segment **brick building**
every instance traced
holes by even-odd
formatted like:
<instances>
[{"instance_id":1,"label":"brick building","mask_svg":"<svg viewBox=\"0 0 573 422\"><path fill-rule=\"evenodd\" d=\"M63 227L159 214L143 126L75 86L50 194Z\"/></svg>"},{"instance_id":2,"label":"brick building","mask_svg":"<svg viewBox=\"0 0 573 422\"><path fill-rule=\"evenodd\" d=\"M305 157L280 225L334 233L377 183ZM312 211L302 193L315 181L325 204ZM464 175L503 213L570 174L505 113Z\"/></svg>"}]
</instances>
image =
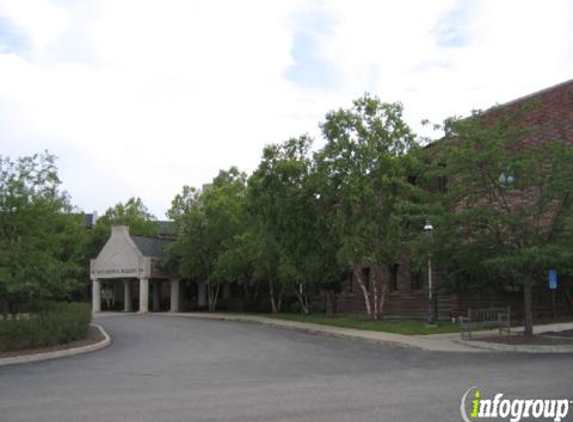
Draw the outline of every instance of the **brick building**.
<instances>
[{"instance_id":1,"label":"brick building","mask_svg":"<svg viewBox=\"0 0 573 422\"><path fill-rule=\"evenodd\" d=\"M541 145L545 142L558 139L564 141L573 149L573 79L488 110L485 114L486 119L494 119L502 113L526 110L518 119L518 125L530 129L519 144L523 147ZM383 315L389 317L426 318L428 311L427 271L413 268L411 264L411 254L403 252L401 261L386 269L363 267L359 273L367 287L374 280L387 280ZM512 313L519 317L522 312L523 302L521 289L514 287L485 289L478 292L458 291L454 293L444 294L440 292L439 279L439 271L433 271L433 276L438 305L438 318L445 319L466 314L468 307L492 307L511 305ZM338 312L347 313L364 313L365 309L363 293L355 276L344 285L337 304ZM552 302L551 293L545 283L538 283L534 289L534 315L539 316L550 315L552 311ZM556 305L558 314L573 314L573 299L570 292L571 280L561 277ZM327 308L332 306L331 302L327 304Z\"/></svg>"}]
</instances>

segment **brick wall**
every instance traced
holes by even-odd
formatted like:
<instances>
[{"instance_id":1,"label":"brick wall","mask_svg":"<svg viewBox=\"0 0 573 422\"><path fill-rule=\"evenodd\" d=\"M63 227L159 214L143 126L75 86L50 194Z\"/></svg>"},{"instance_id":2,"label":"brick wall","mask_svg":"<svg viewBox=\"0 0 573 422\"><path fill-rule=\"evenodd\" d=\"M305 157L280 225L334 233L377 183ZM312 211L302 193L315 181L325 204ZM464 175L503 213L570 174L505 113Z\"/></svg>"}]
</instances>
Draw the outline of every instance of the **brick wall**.
<instances>
[{"instance_id":1,"label":"brick wall","mask_svg":"<svg viewBox=\"0 0 573 422\"><path fill-rule=\"evenodd\" d=\"M549 140L563 140L573 147L573 80L571 80L494 108L486 113L487 118L495 118L499 113L512 112L522 109L528 109L519 118L518 123L531 129L520 143L520 147L537 146ZM396 291L388 291L383 311L385 316L417 318L421 319L427 317L428 301L427 289L415 289L408 255L404 253L399 264L397 287ZM468 307L511 306L514 314L519 317L522 312L522 294L518 292L508 292L501 290L479 292L461 292L450 294L438 294L438 310L440 319L446 319L451 316L466 315ZM363 294L357 280L351 279L345 285L339 299L338 310L342 313L365 313ZM535 288L534 299L534 312L539 315L547 315L551 310L551 294L541 281ZM562 290L557 302L558 313L565 314L573 313L571 305L566 299ZM372 268L372 276L380 280L389 277L387 269ZM439 274L435 273L435 277L437 289L439 289ZM423 286L427 284L427 277L423 277Z\"/></svg>"},{"instance_id":2,"label":"brick wall","mask_svg":"<svg viewBox=\"0 0 573 422\"><path fill-rule=\"evenodd\" d=\"M538 145L549 140L563 140L573 147L573 80L571 80L555 86L519 99L492 109L488 114L495 118L495 116L508 111L513 112L518 110L523 107L532 107L518 120L519 124L533 129L529 135L528 133L524 141L526 145Z\"/></svg>"}]
</instances>

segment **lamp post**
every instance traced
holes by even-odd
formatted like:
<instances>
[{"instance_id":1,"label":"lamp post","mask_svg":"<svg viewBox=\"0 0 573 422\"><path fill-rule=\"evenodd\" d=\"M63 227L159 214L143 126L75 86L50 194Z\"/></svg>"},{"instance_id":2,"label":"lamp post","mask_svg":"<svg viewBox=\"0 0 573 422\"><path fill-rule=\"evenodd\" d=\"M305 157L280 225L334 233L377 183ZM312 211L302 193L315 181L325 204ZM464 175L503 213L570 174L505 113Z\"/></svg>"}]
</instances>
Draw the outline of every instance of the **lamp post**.
<instances>
[{"instance_id":1,"label":"lamp post","mask_svg":"<svg viewBox=\"0 0 573 422\"><path fill-rule=\"evenodd\" d=\"M431 256L428 252L428 298L429 302L428 311L428 316L427 325L435 325L435 320L434 299L433 294L432 271ZM428 236L432 236L433 231L433 227L429 221L426 221L426 223L424 226L424 231L430 235Z\"/></svg>"}]
</instances>

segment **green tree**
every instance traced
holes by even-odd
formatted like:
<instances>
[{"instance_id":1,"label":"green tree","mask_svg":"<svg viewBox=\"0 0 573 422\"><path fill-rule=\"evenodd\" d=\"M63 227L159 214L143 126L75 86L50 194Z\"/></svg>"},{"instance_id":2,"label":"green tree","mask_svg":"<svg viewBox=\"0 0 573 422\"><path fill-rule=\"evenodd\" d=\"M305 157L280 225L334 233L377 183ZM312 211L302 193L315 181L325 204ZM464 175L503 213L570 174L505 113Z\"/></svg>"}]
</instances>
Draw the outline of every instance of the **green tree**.
<instances>
[{"instance_id":1,"label":"green tree","mask_svg":"<svg viewBox=\"0 0 573 422\"><path fill-rule=\"evenodd\" d=\"M107 209L103 216L97 219L96 224L89 234L89 238L86 255L90 258L95 258L103 247L110 235L112 225L113 226L123 225L128 226L131 234L153 236L157 235L159 228L156 218L152 215L139 197L131 197L124 203L119 203L114 206Z\"/></svg>"},{"instance_id":2,"label":"green tree","mask_svg":"<svg viewBox=\"0 0 573 422\"><path fill-rule=\"evenodd\" d=\"M536 143L530 141L538 137L540 128L523 123L530 105L513 111L503 110L494 113L475 112L470 118L449 120L446 127L448 138L435 146L435 174L449 177L448 190L443 199L447 212L436 232L439 238L441 265L451 283L457 286L468 285L480 289L490 284L513 283L522 286L523 296L525 335L531 335L533 326L532 289L535 284L546 280L548 268L571 269L573 186L573 149L557 137L544 139Z\"/></svg>"},{"instance_id":3,"label":"green tree","mask_svg":"<svg viewBox=\"0 0 573 422\"><path fill-rule=\"evenodd\" d=\"M215 311L219 297L221 283L237 281L237 257L229 251L236 251L241 234L244 232L245 218L245 207L246 175L234 167L227 171L221 171L210 186L204 192L185 186L181 194L177 195L167 215L175 221L180 236L170 249L170 261L177 266L182 274L206 284L210 311Z\"/></svg>"},{"instance_id":4,"label":"green tree","mask_svg":"<svg viewBox=\"0 0 573 422\"><path fill-rule=\"evenodd\" d=\"M338 258L342 247L342 240L333 216L336 212L339 196L328 190L333 187L326 171L313 160L311 171L306 186L309 197L306 210L310 219L307 236L307 244L304 270L308 277L312 280L315 287L325 292L330 306L327 306L327 311L337 314L340 295L343 290L343 284L351 281L353 269L348 262Z\"/></svg>"},{"instance_id":5,"label":"green tree","mask_svg":"<svg viewBox=\"0 0 573 422\"><path fill-rule=\"evenodd\" d=\"M46 152L27 157L23 157L13 160L7 157L0 157L0 296L13 313L17 312L18 305L24 302L48 299L67 300L79 286L84 225L83 219L79 215L74 214L67 195L61 191L54 156Z\"/></svg>"},{"instance_id":6,"label":"green tree","mask_svg":"<svg viewBox=\"0 0 573 422\"><path fill-rule=\"evenodd\" d=\"M281 144L273 144L265 147L262 160L257 169L249 179L249 204L257 240L256 248L258 252L255 260L256 274L267 281L272 312L280 312L284 294L288 290L296 295L304 311L308 312L307 289L312 280L307 272L311 240L313 216L311 210L313 195L306 187L312 162L310 152L312 140L308 135L297 138L292 138Z\"/></svg>"},{"instance_id":7,"label":"green tree","mask_svg":"<svg viewBox=\"0 0 573 422\"><path fill-rule=\"evenodd\" d=\"M408 202L415 188L407 182L407 152L416 146L415 136L403 120L401 103L383 103L377 98L366 95L354 102L351 109L329 112L322 126L322 132L327 142L323 149L316 155L317 171L321 179L321 200L328 204L331 224L340 245L337 255L341 269L351 268L363 294L366 311L374 320L381 317L388 285L386 277L376 277L368 286L363 282L359 268L364 264L379 268L386 268L400 261L400 255L403 251L406 223L405 218Z\"/></svg>"},{"instance_id":8,"label":"green tree","mask_svg":"<svg viewBox=\"0 0 573 422\"><path fill-rule=\"evenodd\" d=\"M214 279L220 282L235 283L241 287L243 292L243 296L240 303L241 309L251 309L257 306L261 284L260 279L256 273L256 264L258 248L258 240L255 235L250 216L246 212L246 220L243 221L244 227L239 231L230 239L224 251L218 256L214 273Z\"/></svg>"}]
</instances>

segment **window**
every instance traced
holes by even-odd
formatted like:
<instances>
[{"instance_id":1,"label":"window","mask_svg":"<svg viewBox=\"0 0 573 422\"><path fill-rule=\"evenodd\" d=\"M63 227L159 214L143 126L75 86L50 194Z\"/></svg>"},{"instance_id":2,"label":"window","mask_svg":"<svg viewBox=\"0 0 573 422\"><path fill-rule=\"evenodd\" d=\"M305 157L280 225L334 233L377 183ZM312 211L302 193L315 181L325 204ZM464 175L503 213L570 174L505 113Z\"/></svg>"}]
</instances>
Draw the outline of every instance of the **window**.
<instances>
[{"instance_id":1,"label":"window","mask_svg":"<svg viewBox=\"0 0 573 422\"><path fill-rule=\"evenodd\" d=\"M363 268L362 271L362 281L367 291L370 291L371 287L370 282L371 284L371 272L370 268Z\"/></svg>"},{"instance_id":2,"label":"window","mask_svg":"<svg viewBox=\"0 0 573 422\"><path fill-rule=\"evenodd\" d=\"M399 264L393 264L389 266L389 288L390 292L394 292L398 290L398 274Z\"/></svg>"},{"instance_id":3,"label":"window","mask_svg":"<svg viewBox=\"0 0 573 422\"><path fill-rule=\"evenodd\" d=\"M424 280L422 270L412 265L411 266L410 274L411 280L411 290L414 291L422 290L424 286Z\"/></svg>"}]
</instances>

